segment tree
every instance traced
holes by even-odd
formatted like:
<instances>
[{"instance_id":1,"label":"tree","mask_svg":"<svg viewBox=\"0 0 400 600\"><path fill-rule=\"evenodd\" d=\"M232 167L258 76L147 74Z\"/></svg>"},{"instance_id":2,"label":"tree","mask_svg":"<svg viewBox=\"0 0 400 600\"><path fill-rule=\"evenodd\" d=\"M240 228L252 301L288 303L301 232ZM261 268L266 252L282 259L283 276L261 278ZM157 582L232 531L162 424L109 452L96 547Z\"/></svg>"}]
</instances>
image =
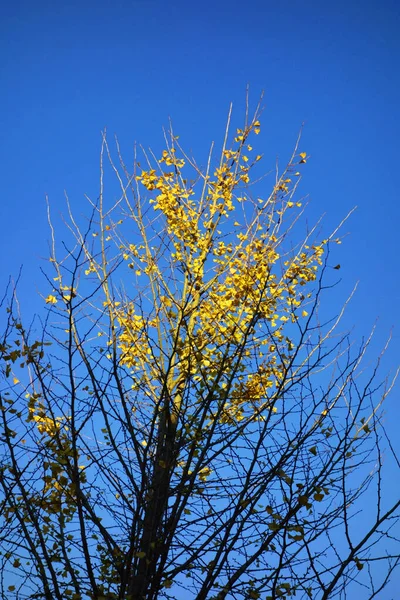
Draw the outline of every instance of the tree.
<instances>
[{"instance_id":1,"label":"tree","mask_svg":"<svg viewBox=\"0 0 400 600\"><path fill-rule=\"evenodd\" d=\"M100 196L84 229L69 210L69 231L75 243L57 244L50 219L52 238L46 320L25 326L14 291L6 304L7 324L0 348L2 372L1 409L1 598L57 600L228 599L343 598L348 585L359 580L361 593L371 598L380 593L400 559L394 548L400 501L389 502L383 487L381 441L385 433L380 408L393 383L377 382L377 367L360 369L372 337L355 350L347 334L337 329L347 304L329 319L323 300L337 273L329 257L333 246L341 241L338 230L320 241L318 226L299 238L302 210L296 192L307 154L296 147L286 169L274 181L270 195L259 197L261 156L252 149L261 127L258 109L228 145L230 117L218 162L211 153L204 169L183 151L171 130L160 160L143 150L143 168L135 157L133 173L125 166L117 143L117 163L104 136L102 141ZM107 162L120 185L119 198L108 206L103 185ZM375 490L374 509L361 523L353 518ZM386 568L377 574L373 564L382 559Z\"/></svg>"}]
</instances>

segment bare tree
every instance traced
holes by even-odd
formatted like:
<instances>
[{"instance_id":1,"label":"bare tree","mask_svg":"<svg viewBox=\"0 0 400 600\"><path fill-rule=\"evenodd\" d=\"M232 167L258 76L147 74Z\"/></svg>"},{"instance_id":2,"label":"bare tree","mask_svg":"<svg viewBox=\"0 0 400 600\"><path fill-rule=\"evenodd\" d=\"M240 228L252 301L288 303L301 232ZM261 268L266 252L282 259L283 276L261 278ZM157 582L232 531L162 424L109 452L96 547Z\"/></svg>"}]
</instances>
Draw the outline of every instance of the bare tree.
<instances>
[{"instance_id":1,"label":"bare tree","mask_svg":"<svg viewBox=\"0 0 400 600\"><path fill-rule=\"evenodd\" d=\"M299 237L302 209L296 191L307 155L296 147L285 171L277 175L267 198L259 160L252 147L260 128L258 108L229 145L229 120L219 160L215 161L212 150L204 170L184 152L171 131L160 160L143 150L142 168L136 155L133 172L125 166L118 148L116 162L104 136L102 144L100 194L84 229L69 210L69 241L58 245L50 219L52 239L46 319L25 326L14 292L6 304L7 323L1 343L1 563L0 598L5 599L79 600L210 599L345 598L349 586L359 585L357 598L377 598L399 561L399 501L384 487L381 444L385 437L380 408L394 381L378 379L379 356L375 366L361 367L372 336L357 348L339 326L348 302L332 317L323 303L337 273L330 257L332 246L340 242L340 227L321 241L318 226ZM107 201L103 178L111 170L120 188L118 200ZM372 509L360 516L367 499Z\"/></svg>"}]
</instances>

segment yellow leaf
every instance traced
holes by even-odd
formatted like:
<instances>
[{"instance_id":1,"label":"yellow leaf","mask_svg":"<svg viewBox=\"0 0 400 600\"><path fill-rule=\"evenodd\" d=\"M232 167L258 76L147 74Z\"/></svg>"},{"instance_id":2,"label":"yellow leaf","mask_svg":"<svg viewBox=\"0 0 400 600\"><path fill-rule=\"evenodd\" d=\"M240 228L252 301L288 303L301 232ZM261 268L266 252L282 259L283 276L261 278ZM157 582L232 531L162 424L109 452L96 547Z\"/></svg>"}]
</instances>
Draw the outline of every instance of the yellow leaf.
<instances>
[{"instance_id":1,"label":"yellow leaf","mask_svg":"<svg viewBox=\"0 0 400 600\"><path fill-rule=\"evenodd\" d=\"M49 304L56 304L57 302L57 300L55 296L50 294L45 300L46 303Z\"/></svg>"},{"instance_id":2,"label":"yellow leaf","mask_svg":"<svg viewBox=\"0 0 400 600\"><path fill-rule=\"evenodd\" d=\"M19 383L19 379L15 377L13 379L13 384L17 384Z\"/></svg>"},{"instance_id":3,"label":"yellow leaf","mask_svg":"<svg viewBox=\"0 0 400 600\"><path fill-rule=\"evenodd\" d=\"M308 316L308 312L305 310L302 311L302 316L304 317Z\"/></svg>"}]
</instances>

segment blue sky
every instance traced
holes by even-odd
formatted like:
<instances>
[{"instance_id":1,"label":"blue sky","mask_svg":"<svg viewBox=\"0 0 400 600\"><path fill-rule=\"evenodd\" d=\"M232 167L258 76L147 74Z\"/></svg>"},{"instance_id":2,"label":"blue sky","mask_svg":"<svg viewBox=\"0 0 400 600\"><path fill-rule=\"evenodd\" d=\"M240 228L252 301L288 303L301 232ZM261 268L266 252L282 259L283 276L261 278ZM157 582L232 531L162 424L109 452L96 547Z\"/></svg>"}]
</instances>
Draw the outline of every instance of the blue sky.
<instances>
[{"instance_id":1,"label":"blue sky","mask_svg":"<svg viewBox=\"0 0 400 600\"><path fill-rule=\"evenodd\" d=\"M396 255L400 209L398 182L400 126L398 111L400 103L400 6L398 1L274 2L266 0L196 2L147 0L24 2L3 3L1 18L0 121L2 140L0 151L2 201L0 206L2 267L0 281L2 290L9 274L16 275L22 263L24 267L19 296L26 311L39 310L42 304L37 292L47 289L38 267L46 267L49 235L45 199L48 194L54 215L65 211L64 189L77 213L87 212L84 196L98 197L98 168L102 128L118 135L125 155L129 159L134 140L158 150L162 143L162 128L171 118L182 145L204 159L211 139L221 139L229 103L234 102L234 123L241 127L247 83L254 105L264 89L263 127L257 150L265 153L265 170L273 166L277 155L282 164L288 159L300 127L304 123L302 147L311 157L306 166L301 191L310 196L309 223L324 213L327 232L356 204L359 208L344 229L350 234L337 252L343 281L334 298L344 299L357 279L361 282L345 323L355 327L356 337L368 332L378 317L377 350L394 326L393 342L385 361L386 369L395 369L400 353L400 334L397 313L400 302L399 270ZM388 427L395 433L400 412L395 391L388 405Z\"/></svg>"}]
</instances>

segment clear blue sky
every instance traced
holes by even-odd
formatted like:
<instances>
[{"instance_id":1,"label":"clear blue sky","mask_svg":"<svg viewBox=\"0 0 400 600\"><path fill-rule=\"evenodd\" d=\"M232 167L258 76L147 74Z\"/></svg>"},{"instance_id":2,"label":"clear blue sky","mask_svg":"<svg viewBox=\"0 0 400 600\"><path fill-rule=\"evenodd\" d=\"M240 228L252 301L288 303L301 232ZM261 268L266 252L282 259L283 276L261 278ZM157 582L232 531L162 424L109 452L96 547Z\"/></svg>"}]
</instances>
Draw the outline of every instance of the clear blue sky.
<instances>
[{"instance_id":1,"label":"clear blue sky","mask_svg":"<svg viewBox=\"0 0 400 600\"><path fill-rule=\"evenodd\" d=\"M345 229L350 233L337 255L344 281L337 296L344 298L356 280L361 282L346 323L356 326L355 335L367 333L378 316L377 349L394 325L394 339L385 364L388 369L397 366L400 354L400 325L397 318L400 301L400 274L396 257L400 216L399 186L400 96L400 4L398 0L281 2L265 0L199 2L143 0L36 2L4 2L1 13L0 126L2 141L0 152L2 202L0 206L2 267L0 281L2 289L9 274L16 275L21 264L25 265L20 292L23 307L39 309L42 304L36 293L47 289L38 269L48 255L45 198L47 193L55 213L65 210L64 188L77 212L86 212L84 194L97 198L100 132L106 125L109 133L118 135L127 158L135 140L157 149L162 142L162 128L171 116L182 145L204 156L210 140L221 137L229 103L233 100L238 126L241 120L247 82L255 104L262 89L266 92L259 151L266 153L266 169L273 166L276 154L283 163L289 155L301 124L305 124L302 148L310 155L301 189L311 197L310 222L325 212L328 231L356 204L359 208ZM388 405L389 427L395 434L400 413L396 391Z\"/></svg>"}]
</instances>

